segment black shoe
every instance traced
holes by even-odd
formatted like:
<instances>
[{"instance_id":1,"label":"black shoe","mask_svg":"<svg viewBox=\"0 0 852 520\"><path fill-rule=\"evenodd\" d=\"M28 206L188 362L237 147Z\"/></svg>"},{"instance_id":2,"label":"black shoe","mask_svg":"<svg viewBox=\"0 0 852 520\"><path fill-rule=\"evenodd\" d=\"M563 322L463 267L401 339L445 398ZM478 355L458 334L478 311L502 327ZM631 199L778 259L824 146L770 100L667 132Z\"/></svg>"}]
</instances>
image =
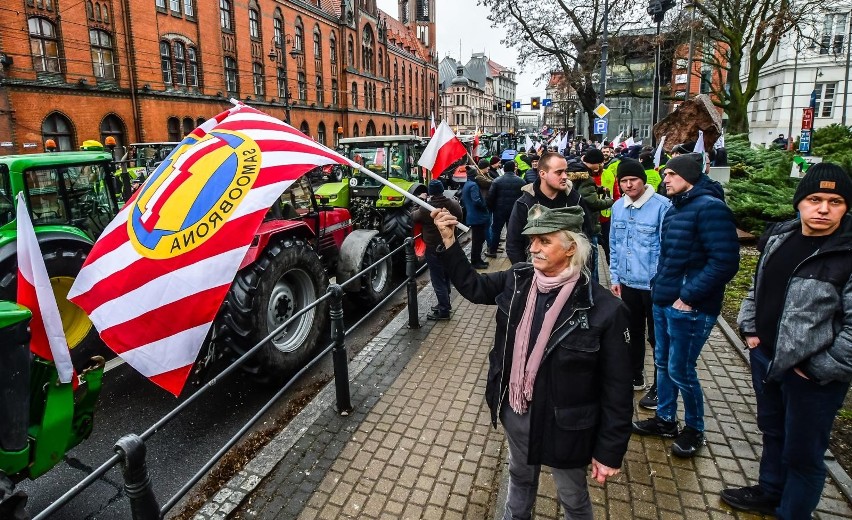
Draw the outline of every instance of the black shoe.
<instances>
[{"instance_id":1,"label":"black shoe","mask_svg":"<svg viewBox=\"0 0 852 520\"><path fill-rule=\"evenodd\" d=\"M430 312L426 316L428 320L437 321L445 321L450 319L450 313L441 313L434 310Z\"/></svg>"},{"instance_id":2,"label":"black shoe","mask_svg":"<svg viewBox=\"0 0 852 520\"><path fill-rule=\"evenodd\" d=\"M640 376L634 378L633 381L633 389L634 391L638 391L645 390L646 386L644 375L640 375Z\"/></svg>"},{"instance_id":3,"label":"black shoe","mask_svg":"<svg viewBox=\"0 0 852 520\"><path fill-rule=\"evenodd\" d=\"M434 312L438 312L440 311L440 307L439 305L435 305L430 308L430 310ZM448 311L452 311L452 307L451 306L448 310Z\"/></svg>"},{"instance_id":4,"label":"black shoe","mask_svg":"<svg viewBox=\"0 0 852 520\"><path fill-rule=\"evenodd\" d=\"M632 423L632 427L633 433L640 435L652 435L667 438L675 438L678 434L678 426L677 421L665 421L656 416L652 418L640 421L636 421Z\"/></svg>"},{"instance_id":5,"label":"black shoe","mask_svg":"<svg viewBox=\"0 0 852 520\"><path fill-rule=\"evenodd\" d=\"M484 254L485 257L494 258L496 258L498 253L486 252Z\"/></svg>"},{"instance_id":6,"label":"black shoe","mask_svg":"<svg viewBox=\"0 0 852 520\"><path fill-rule=\"evenodd\" d=\"M673 443L671 448L674 455L683 458L692 458L704 444L704 433L688 426L682 430Z\"/></svg>"},{"instance_id":7,"label":"black shoe","mask_svg":"<svg viewBox=\"0 0 852 520\"><path fill-rule=\"evenodd\" d=\"M658 402L657 389L655 384L649 390L645 396L639 401L639 406L646 409L653 410L657 410Z\"/></svg>"},{"instance_id":8,"label":"black shoe","mask_svg":"<svg viewBox=\"0 0 852 520\"><path fill-rule=\"evenodd\" d=\"M482 262L472 264L473 269L486 269L489 267L489 263L484 261Z\"/></svg>"},{"instance_id":9,"label":"black shoe","mask_svg":"<svg viewBox=\"0 0 852 520\"><path fill-rule=\"evenodd\" d=\"M780 505L780 498L764 493L759 485L746 487L725 489L720 494L722 501L735 509L774 516L776 508Z\"/></svg>"}]
</instances>

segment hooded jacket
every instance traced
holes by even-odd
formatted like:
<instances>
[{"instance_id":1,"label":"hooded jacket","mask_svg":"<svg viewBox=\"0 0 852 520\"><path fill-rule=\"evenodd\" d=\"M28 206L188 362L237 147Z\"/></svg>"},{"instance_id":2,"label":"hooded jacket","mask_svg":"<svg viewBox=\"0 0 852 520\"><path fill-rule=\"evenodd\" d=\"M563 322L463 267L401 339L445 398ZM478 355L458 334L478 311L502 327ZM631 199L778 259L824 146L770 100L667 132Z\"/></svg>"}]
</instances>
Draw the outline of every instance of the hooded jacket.
<instances>
[{"instance_id":1,"label":"hooded jacket","mask_svg":"<svg viewBox=\"0 0 852 520\"><path fill-rule=\"evenodd\" d=\"M733 214L723 200L723 192L718 183L712 182L705 174L689 191L675 195L671 199L672 204L663 221L659 263L652 290L652 300L655 305L669 306L679 299L696 310L712 315L718 315L721 309L725 285L733 278L739 267L739 246Z\"/></svg>"},{"instance_id":2,"label":"hooded jacket","mask_svg":"<svg viewBox=\"0 0 852 520\"><path fill-rule=\"evenodd\" d=\"M530 423L527 464L543 464L558 468L575 468L588 466L592 457L608 467L620 467L630 438L632 411L631 371L628 350L628 312L623 303L597 283L590 283L588 277L583 274L559 315L550 337L534 384L533 397L529 407ZM528 263L516 264L506 271L483 274L474 271L460 246L456 244L438 253L445 270L460 294L473 303L496 306L496 329L494 346L489 353L489 366L485 395L495 428L502 407L508 405L507 392L514 349L515 334L524 311L527 295L532 288L534 268Z\"/></svg>"},{"instance_id":3,"label":"hooded jacket","mask_svg":"<svg viewBox=\"0 0 852 520\"><path fill-rule=\"evenodd\" d=\"M583 199L587 208L592 212L589 216L592 222L592 232L595 236L601 233L600 220L600 212L611 207L614 203L613 199L609 198L601 198L598 194L597 186L588 169L581 160L572 160L567 163L568 178L573 184L575 189Z\"/></svg>"},{"instance_id":4,"label":"hooded jacket","mask_svg":"<svg viewBox=\"0 0 852 520\"><path fill-rule=\"evenodd\" d=\"M644 193L635 201L625 195L612 207L612 220L610 238L610 269L612 285L622 284L635 289L650 290L652 280L656 273L660 252L660 242L663 219L671 206L670 200L655 193L653 187L647 184Z\"/></svg>"},{"instance_id":5,"label":"hooded jacket","mask_svg":"<svg viewBox=\"0 0 852 520\"><path fill-rule=\"evenodd\" d=\"M476 174L468 170L468 179L465 183L462 189L462 204L466 213L466 224L470 226L474 225L490 224L490 215L486 204L485 199L482 195L481 190L476 181Z\"/></svg>"},{"instance_id":6,"label":"hooded jacket","mask_svg":"<svg viewBox=\"0 0 852 520\"><path fill-rule=\"evenodd\" d=\"M846 214L839 228L818 251L799 264L786 284L786 296L778 328L774 354L767 375L767 379L778 380L791 368L798 367L810 378L820 384L836 381L847 382L852 381L852 216ZM739 327L744 335L756 335L756 294L759 286L766 283L782 283L782 280L768 280L763 277L765 264L782 243L801 228L801 221L797 219L776 224L766 231L767 238L755 272L754 282L742 304L738 318Z\"/></svg>"},{"instance_id":7,"label":"hooded jacket","mask_svg":"<svg viewBox=\"0 0 852 520\"><path fill-rule=\"evenodd\" d=\"M434 223L429 210L419 206L412 216L414 222L422 224L422 237L427 246L434 248L442 243L442 239L440 233ZM429 203L436 208L445 208L461 222L463 216L462 209L458 202L443 195L434 195L429 198Z\"/></svg>"}]
</instances>

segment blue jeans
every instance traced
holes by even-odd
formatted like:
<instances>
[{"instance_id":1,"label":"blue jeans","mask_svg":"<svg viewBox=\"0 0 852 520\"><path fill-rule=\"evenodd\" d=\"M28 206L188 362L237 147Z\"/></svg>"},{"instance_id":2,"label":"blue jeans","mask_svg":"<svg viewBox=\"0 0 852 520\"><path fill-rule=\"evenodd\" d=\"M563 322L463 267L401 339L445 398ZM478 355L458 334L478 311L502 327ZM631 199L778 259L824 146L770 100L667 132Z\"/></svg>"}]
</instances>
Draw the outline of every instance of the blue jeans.
<instances>
[{"instance_id":1,"label":"blue jeans","mask_svg":"<svg viewBox=\"0 0 852 520\"><path fill-rule=\"evenodd\" d=\"M449 276L445 271L441 262L436 253L435 248L427 247L425 255L430 275L431 282L436 296L438 309L438 314L443 315L449 314L451 307L450 297L451 285Z\"/></svg>"},{"instance_id":2,"label":"blue jeans","mask_svg":"<svg viewBox=\"0 0 852 520\"><path fill-rule=\"evenodd\" d=\"M598 247L599 243L600 235L592 235L590 241L592 251L591 260L592 264L591 269L591 276L593 281L599 282L599 274L598 261L599 251Z\"/></svg>"},{"instance_id":3,"label":"blue jeans","mask_svg":"<svg viewBox=\"0 0 852 520\"><path fill-rule=\"evenodd\" d=\"M677 405L678 392L682 396L686 426L704 432L704 417L703 395L696 369L697 360L703 346L707 339L716 320L716 316L697 311L679 311L670 306L663 307L655 304L653 310L656 343L654 356L657 373L657 383L658 405L656 416L667 421L676 421Z\"/></svg>"},{"instance_id":4,"label":"blue jeans","mask_svg":"<svg viewBox=\"0 0 852 520\"><path fill-rule=\"evenodd\" d=\"M763 434L763 449L760 463L759 484L766 494L782 497L776 516L783 520L810 518L818 503L825 483L826 472L824 457L828 444L833 421L849 388L849 383L835 382L821 385L803 378L790 369L779 381L765 381L769 362L767 355L761 349L751 349L750 353L752 376L757 402L757 416L758 426Z\"/></svg>"}]
</instances>

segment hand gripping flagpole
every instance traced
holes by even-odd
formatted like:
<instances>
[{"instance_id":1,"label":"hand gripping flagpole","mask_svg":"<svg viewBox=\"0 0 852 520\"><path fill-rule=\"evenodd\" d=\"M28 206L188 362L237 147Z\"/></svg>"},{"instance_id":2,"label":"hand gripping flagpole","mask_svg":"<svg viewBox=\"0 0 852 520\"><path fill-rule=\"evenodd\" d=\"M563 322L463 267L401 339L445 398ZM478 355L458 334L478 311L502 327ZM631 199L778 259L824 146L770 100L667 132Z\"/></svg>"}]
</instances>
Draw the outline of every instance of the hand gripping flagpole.
<instances>
[{"instance_id":1,"label":"hand gripping flagpole","mask_svg":"<svg viewBox=\"0 0 852 520\"><path fill-rule=\"evenodd\" d=\"M420 198L402 189L379 175L356 163L350 163L354 166L362 173L403 195L406 198L431 212L437 209ZM461 223L457 223L456 227L463 232L469 231L468 227Z\"/></svg>"}]
</instances>

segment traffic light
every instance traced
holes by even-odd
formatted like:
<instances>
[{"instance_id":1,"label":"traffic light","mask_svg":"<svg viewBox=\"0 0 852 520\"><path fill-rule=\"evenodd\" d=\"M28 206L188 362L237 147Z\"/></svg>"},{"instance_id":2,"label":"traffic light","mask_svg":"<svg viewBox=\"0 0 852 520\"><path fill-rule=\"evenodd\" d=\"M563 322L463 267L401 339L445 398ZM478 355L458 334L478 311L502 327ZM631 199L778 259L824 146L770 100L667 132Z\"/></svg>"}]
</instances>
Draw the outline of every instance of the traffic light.
<instances>
[{"instance_id":1,"label":"traffic light","mask_svg":"<svg viewBox=\"0 0 852 520\"><path fill-rule=\"evenodd\" d=\"M674 0L649 0L647 9L647 13L652 16L655 22L659 22L663 20L665 13L676 5Z\"/></svg>"},{"instance_id":2,"label":"traffic light","mask_svg":"<svg viewBox=\"0 0 852 520\"><path fill-rule=\"evenodd\" d=\"M510 101L506 101L505 106L505 111L509 112L512 108L512 102Z\"/></svg>"},{"instance_id":3,"label":"traffic light","mask_svg":"<svg viewBox=\"0 0 852 520\"><path fill-rule=\"evenodd\" d=\"M540 107L540 97L532 97L531 100L531 110L538 110Z\"/></svg>"}]
</instances>

